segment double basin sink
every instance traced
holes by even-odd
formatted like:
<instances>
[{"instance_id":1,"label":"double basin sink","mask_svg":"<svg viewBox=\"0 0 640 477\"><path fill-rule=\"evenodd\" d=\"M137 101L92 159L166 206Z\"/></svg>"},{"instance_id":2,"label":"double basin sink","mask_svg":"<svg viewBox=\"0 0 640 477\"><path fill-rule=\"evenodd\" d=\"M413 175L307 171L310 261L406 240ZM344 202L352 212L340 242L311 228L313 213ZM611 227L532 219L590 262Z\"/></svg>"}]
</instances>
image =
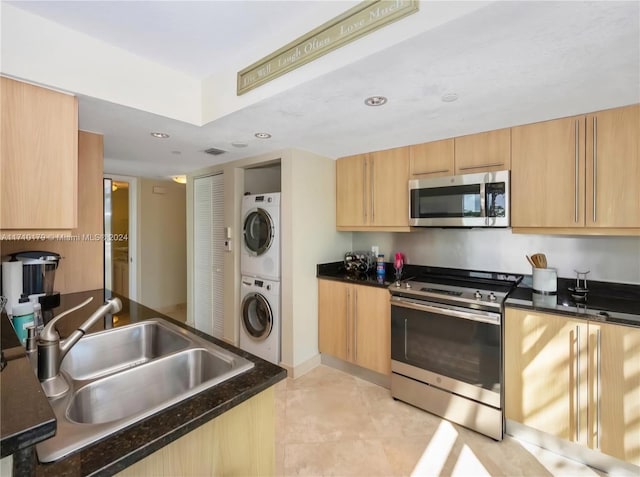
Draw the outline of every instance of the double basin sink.
<instances>
[{"instance_id":1,"label":"double basin sink","mask_svg":"<svg viewBox=\"0 0 640 477\"><path fill-rule=\"evenodd\" d=\"M62 362L61 373L70 386L69 392L58 398L49 400L57 420L57 432L55 436L36 445L38 457L41 462L51 462L59 459L155 413L252 368L254 363L208 341L187 330L160 319L152 319L134 324L86 335L69 352Z\"/></svg>"}]
</instances>

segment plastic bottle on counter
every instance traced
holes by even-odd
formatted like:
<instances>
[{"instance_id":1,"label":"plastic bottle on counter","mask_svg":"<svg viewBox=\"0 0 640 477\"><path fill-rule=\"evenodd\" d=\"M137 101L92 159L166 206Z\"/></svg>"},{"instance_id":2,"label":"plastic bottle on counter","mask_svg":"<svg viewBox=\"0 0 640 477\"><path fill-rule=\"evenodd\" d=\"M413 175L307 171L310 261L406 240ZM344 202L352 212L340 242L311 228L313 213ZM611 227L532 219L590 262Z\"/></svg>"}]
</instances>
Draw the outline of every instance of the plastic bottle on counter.
<instances>
[{"instance_id":1,"label":"plastic bottle on counter","mask_svg":"<svg viewBox=\"0 0 640 477\"><path fill-rule=\"evenodd\" d=\"M377 258L376 269L376 275L379 282L383 282L386 274L386 268L384 260L384 254L378 254Z\"/></svg>"},{"instance_id":2,"label":"plastic bottle on counter","mask_svg":"<svg viewBox=\"0 0 640 477\"><path fill-rule=\"evenodd\" d=\"M34 319L34 310L33 303L30 303L25 294L22 299L20 297L20 302L12 307L12 319L11 317L12 324L18 338L23 346L25 345L27 337L27 328L35 326Z\"/></svg>"},{"instance_id":3,"label":"plastic bottle on counter","mask_svg":"<svg viewBox=\"0 0 640 477\"><path fill-rule=\"evenodd\" d=\"M44 323L41 305L39 301L39 296L42 296L43 294L39 295L37 294L29 295L29 301L33 304L34 310L34 322L36 337L40 335L40 333L44 327Z\"/></svg>"}]
</instances>

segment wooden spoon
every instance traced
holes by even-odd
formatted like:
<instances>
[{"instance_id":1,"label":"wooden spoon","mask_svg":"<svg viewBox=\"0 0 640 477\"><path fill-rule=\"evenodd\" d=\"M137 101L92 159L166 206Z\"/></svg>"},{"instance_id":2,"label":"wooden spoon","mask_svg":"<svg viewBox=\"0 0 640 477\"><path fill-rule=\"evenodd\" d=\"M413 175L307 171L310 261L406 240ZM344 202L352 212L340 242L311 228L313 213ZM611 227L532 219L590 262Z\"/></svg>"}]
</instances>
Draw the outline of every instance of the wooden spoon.
<instances>
[{"instance_id":1,"label":"wooden spoon","mask_svg":"<svg viewBox=\"0 0 640 477\"><path fill-rule=\"evenodd\" d=\"M547 262L546 257L544 254L540 253L535 253L537 254L532 255L531 260L532 258L534 265L535 263L536 268L547 268Z\"/></svg>"},{"instance_id":2,"label":"wooden spoon","mask_svg":"<svg viewBox=\"0 0 640 477\"><path fill-rule=\"evenodd\" d=\"M532 260L528 255L525 255L528 261L532 266L532 267L537 268L535 264Z\"/></svg>"}]
</instances>

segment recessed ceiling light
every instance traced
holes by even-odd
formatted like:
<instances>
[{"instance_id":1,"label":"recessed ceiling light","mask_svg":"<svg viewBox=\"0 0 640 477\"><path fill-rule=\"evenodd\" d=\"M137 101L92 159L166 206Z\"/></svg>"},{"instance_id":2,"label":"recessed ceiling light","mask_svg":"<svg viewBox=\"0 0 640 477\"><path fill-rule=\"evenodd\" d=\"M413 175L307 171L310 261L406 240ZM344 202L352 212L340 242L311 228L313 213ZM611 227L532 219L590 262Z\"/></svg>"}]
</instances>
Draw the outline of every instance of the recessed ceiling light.
<instances>
[{"instance_id":1,"label":"recessed ceiling light","mask_svg":"<svg viewBox=\"0 0 640 477\"><path fill-rule=\"evenodd\" d=\"M268 139L272 137L271 134L264 132L258 132L260 133L256 133L253 135L257 138L264 139Z\"/></svg>"},{"instance_id":2,"label":"recessed ceiling light","mask_svg":"<svg viewBox=\"0 0 640 477\"><path fill-rule=\"evenodd\" d=\"M442 101L445 102L453 102L457 100L458 99L458 95L455 93L445 93L441 98Z\"/></svg>"},{"instance_id":3,"label":"recessed ceiling light","mask_svg":"<svg viewBox=\"0 0 640 477\"><path fill-rule=\"evenodd\" d=\"M379 106L383 105L387 102L387 98L383 96L372 96L365 99L364 103L369 106Z\"/></svg>"},{"instance_id":4,"label":"recessed ceiling light","mask_svg":"<svg viewBox=\"0 0 640 477\"><path fill-rule=\"evenodd\" d=\"M168 138L170 137L169 134L161 132L153 132L149 133L155 138Z\"/></svg>"},{"instance_id":5,"label":"recessed ceiling light","mask_svg":"<svg viewBox=\"0 0 640 477\"><path fill-rule=\"evenodd\" d=\"M186 175L179 175L175 176L172 176L172 180L180 184L186 184L187 182L187 180Z\"/></svg>"},{"instance_id":6,"label":"recessed ceiling light","mask_svg":"<svg viewBox=\"0 0 640 477\"><path fill-rule=\"evenodd\" d=\"M248 146L248 143L244 142L233 142L230 144L234 147L239 148L243 148Z\"/></svg>"}]
</instances>

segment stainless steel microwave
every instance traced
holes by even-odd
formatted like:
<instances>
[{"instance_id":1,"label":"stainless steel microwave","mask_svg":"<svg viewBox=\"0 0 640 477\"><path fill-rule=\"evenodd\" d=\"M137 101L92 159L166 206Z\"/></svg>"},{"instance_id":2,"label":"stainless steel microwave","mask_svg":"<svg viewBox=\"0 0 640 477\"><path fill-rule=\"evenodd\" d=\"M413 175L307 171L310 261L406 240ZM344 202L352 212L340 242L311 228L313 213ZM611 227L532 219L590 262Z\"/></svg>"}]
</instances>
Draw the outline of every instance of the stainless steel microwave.
<instances>
[{"instance_id":1,"label":"stainless steel microwave","mask_svg":"<svg viewBox=\"0 0 640 477\"><path fill-rule=\"evenodd\" d=\"M410 207L410 225L428 227L510 227L510 171L504 171L468 174L427 179L414 179L409 181Z\"/></svg>"}]
</instances>

